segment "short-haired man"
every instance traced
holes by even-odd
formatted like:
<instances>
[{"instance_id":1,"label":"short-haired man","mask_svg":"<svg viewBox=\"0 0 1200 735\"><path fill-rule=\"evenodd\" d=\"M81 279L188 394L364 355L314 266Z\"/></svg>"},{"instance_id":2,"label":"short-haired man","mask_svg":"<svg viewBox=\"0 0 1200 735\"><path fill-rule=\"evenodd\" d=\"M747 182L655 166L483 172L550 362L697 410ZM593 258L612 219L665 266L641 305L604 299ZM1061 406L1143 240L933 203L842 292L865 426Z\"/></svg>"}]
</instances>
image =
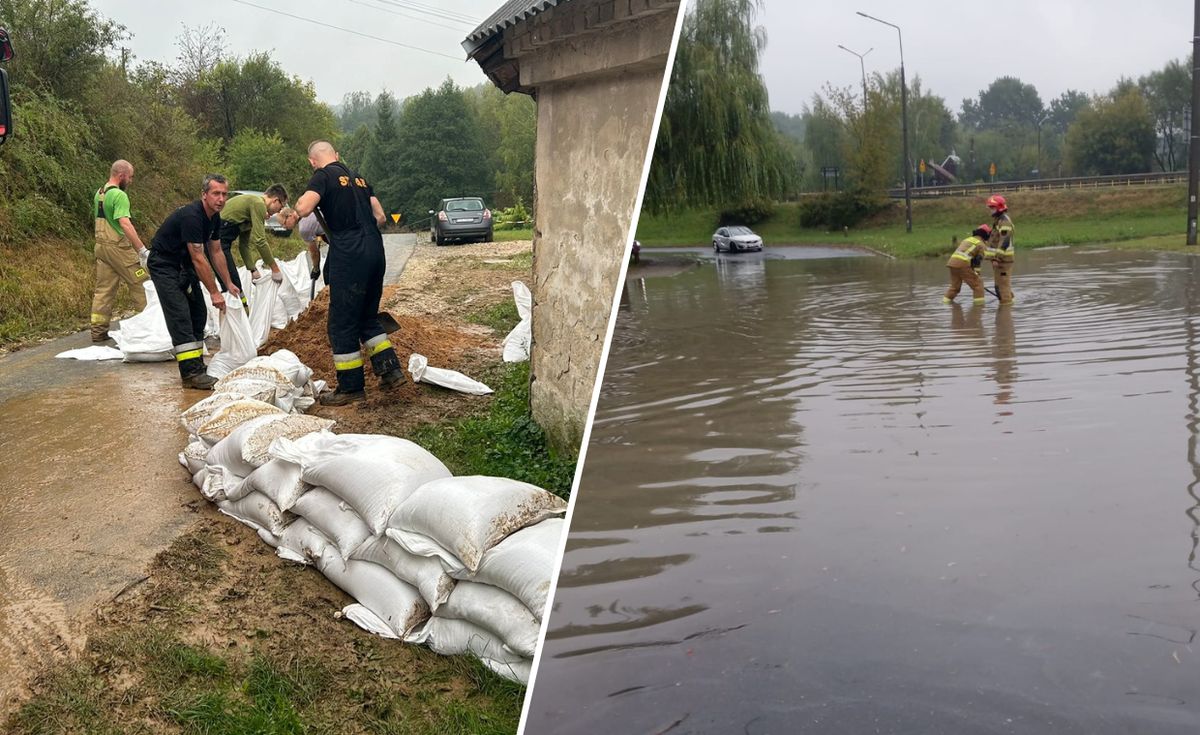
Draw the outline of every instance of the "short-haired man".
<instances>
[{"instance_id":1,"label":"short-haired man","mask_svg":"<svg viewBox=\"0 0 1200 735\"><path fill-rule=\"evenodd\" d=\"M321 395L321 405L339 406L365 399L365 378L361 348L365 345L374 371L384 388L403 383L405 379L398 359L378 318L385 266L385 256L380 228L385 220L383 209L367 181L340 162L338 155L328 141L316 141L309 146L308 159L315 172L295 206L297 217L304 218L318 208L330 238L324 273L330 296L327 328L337 374L337 392Z\"/></svg>"},{"instance_id":2,"label":"short-haired man","mask_svg":"<svg viewBox=\"0 0 1200 735\"><path fill-rule=\"evenodd\" d=\"M135 307L140 313L147 303L143 282L147 280L146 259L149 254L132 224L129 198L126 190L134 177L134 167L127 160L117 160L111 165L109 181L94 194L93 205L95 244L95 288L91 312L91 338L94 343L101 343L108 339L108 332L119 285L125 282Z\"/></svg>"},{"instance_id":3,"label":"short-haired man","mask_svg":"<svg viewBox=\"0 0 1200 735\"><path fill-rule=\"evenodd\" d=\"M281 282L283 275L272 254L265 232L265 220L270 216L277 214L287 205L288 197L286 190L281 184L273 184L260 196L241 194L230 197L221 213L222 228L220 234L221 245L231 279L238 289L244 291L232 254L233 241L238 240L238 246L243 262L250 271L253 280L259 277L250 245L254 246L265 265L271 269L273 281Z\"/></svg>"},{"instance_id":4,"label":"short-haired man","mask_svg":"<svg viewBox=\"0 0 1200 735\"><path fill-rule=\"evenodd\" d=\"M219 174L210 174L205 177L200 199L178 208L165 220L153 239L149 262L150 275L156 287L184 387L211 390L217 380L207 374L203 356L207 310L200 287L201 282L208 291L213 306L224 312L225 302L209 264L211 258L219 277L230 284L230 277L219 239L221 223L220 213L228 196L227 179ZM231 283L228 290L233 297L240 298L240 289Z\"/></svg>"}]
</instances>

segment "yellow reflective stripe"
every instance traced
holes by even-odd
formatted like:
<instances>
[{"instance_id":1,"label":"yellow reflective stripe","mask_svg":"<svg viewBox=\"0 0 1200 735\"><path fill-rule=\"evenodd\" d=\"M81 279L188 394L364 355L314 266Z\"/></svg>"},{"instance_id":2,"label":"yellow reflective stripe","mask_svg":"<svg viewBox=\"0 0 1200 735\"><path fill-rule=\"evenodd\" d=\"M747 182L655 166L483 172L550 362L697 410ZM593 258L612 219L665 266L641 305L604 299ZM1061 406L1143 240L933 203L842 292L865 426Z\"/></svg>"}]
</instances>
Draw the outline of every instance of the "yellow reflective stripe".
<instances>
[{"instance_id":1,"label":"yellow reflective stripe","mask_svg":"<svg viewBox=\"0 0 1200 735\"><path fill-rule=\"evenodd\" d=\"M960 251L957 251L952 254L951 258L957 258L964 261L969 262L971 261L971 257Z\"/></svg>"},{"instance_id":2,"label":"yellow reflective stripe","mask_svg":"<svg viewBox=\"0 0 1200 735\"><path fill-rule=\"evenodd\" d=\"M344 362L335 362L335 369L338 371L350 370L363 367L363 361L361 357L352 360Z\"/></svg>"},{"instance_id":3,"label":"yellow reflective stripe","mask_svg":"<svg viewBox=\"0 0 1200 735\"><path fill-rule=\"evenodd\" d=\"M147 274L145 269L139 268L134 272L135 278L144 278Z\"/></svg>"},{"instance_id":4,"label":"yellow reflective stripe","mask_svg":"<svg viewBox=\"0 0 1200 735\"><path fill-rule=\"evenodd\" d=\"M203 353L203 349L196 349L178 353L176 355L176 359L181 362L190 359L202 357Z\"/></svg>"},{"instance_id":5,"label":"yellow reflective stripe","mask_svg":"<svg viewBox=\"0 0 1200 735\"><path fill-rule=\"evenodd\" d=\"M96 324L105 323L109 321L110 317L105 315L93 312L91 315L91 323Z\"/></svg>"},{"instance_id":6,"label":"yellow reflective stripe","mask_svg":"<svg viewBox=\"0 0 1200 735\"><path fill-rule=\"evenodd\" d=\"M370 347L370 355L372 357L385 349L391 348L392 346L389 340L385 339L380 342L374 346Z\"/></svg>"}]
</instances>

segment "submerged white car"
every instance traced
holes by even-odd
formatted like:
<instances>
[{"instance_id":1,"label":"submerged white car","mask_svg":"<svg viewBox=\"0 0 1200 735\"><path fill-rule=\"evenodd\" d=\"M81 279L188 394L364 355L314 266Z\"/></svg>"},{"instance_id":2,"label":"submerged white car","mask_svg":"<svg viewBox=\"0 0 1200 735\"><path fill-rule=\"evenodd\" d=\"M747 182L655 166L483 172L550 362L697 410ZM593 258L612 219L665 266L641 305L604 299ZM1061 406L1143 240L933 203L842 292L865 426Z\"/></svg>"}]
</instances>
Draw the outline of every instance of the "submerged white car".
<instances>
[{"instance_id":1,"label":"submerged white car","mask_svg":"<svg viewBox=\"0 0 1200 735\"><path fill-rule=\"evenodd\" d=\"M747 227L741 226L720 227L713 235L712 241L715 252L725 251L730 252L753 251L761 251L763 247L762 238Z\"/></svg>"}]
</instances>

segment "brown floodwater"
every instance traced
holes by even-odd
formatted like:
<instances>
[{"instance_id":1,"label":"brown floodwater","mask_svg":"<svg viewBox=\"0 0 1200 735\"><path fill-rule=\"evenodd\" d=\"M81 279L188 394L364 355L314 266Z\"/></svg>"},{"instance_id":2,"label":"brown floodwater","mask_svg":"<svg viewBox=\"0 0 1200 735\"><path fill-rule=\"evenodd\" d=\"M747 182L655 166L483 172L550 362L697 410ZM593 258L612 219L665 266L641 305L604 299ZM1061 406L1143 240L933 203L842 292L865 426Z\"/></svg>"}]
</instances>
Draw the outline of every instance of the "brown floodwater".
<instances>
[{"instance_id":1,"label":"brown floodwater","mask_svg":"<svg viewBox=\"0 0 1200 735\"><path fill-rule=\"evenodd\" d=\"M1200 727L1200 567L1197 554L1200 483L1200 257L1074 249L1022 253L1014 280L1016 307L941 305L947 272L941 261L899 262L880 258L722 257L671 278L631 280L624 294L529 716L528 733L1196 733Z\"/></svg>"}]
</instances>

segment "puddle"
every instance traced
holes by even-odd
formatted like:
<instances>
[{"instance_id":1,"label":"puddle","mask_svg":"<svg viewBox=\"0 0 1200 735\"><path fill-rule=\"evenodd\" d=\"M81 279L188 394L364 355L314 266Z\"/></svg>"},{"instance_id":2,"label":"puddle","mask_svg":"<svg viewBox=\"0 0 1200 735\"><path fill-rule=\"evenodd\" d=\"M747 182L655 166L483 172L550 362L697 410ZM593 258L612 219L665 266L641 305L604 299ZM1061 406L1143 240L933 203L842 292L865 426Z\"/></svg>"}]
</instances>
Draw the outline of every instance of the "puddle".
<instances>
[{"instance_id":1,"label":"puddle","mask_svg":"<svg viewBox=\"0 0 1200 735\"><path fill-rule=\"evenodd\" d=\"M1023 254L1015 276L1016 308L940 305L947 277L943 262L852 258L809 260L725 257L672 278L636 281L624 294L530 716L528 732L1193 733L1200 727L1200 561L1196 559L1200 500L1196 429L1200 418L1200 258L1078 250Z\"/></svg>"}]
</instances>

